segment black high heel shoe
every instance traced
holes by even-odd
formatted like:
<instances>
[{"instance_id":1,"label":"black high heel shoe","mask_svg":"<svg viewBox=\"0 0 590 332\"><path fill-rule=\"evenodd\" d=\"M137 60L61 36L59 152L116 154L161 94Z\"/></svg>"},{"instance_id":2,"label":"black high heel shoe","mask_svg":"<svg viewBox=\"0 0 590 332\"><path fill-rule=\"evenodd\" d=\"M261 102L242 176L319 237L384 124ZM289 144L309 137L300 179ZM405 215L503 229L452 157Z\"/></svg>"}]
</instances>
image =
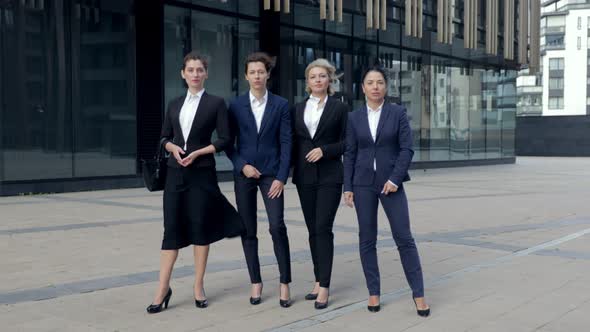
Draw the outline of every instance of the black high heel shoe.
<instances>
[{"instance_id":1,"label":"black high heel shoe","mask_svg":"<svg viewBox=\"0 0 590 332\"><path fill-rule=\"evenodd\" d=\"M380 311L381 307L380 308L380 303L378 304L376 305L368 305L367 308L369 312L371 312L375 313ZM369 300L368 302L370 302L370 297ZM379 301L380 302L380 299Z\"/></svg>"},{"instance_id":2,"label":"black high heel shoe","mask_svg":"<svg viewBox=\"0 0 590 332\"><path fill-rule=\"evenodd\" d=\"M284 308L289 308L291 305L292 304L290 299L285 300L279 299L280 306Z\"/></svg>"},{"instance_id":3,"label":"black high heel shoe","mask_svg":"<svg viewBox=\"0 0 590 332\"><path fill-rule=\"evenodd\" d=\"M430 314L430 308L424 309L418 309L417 304L415 298L413 299L416 307L417 313L419 316L424 317L428 317Z\"/></svg>"},{"instance_id":4,"label":"black high heel shoe","mask_svg":"<svg viewBox=\"0 0 590 332\"><path fill-rule=\"evenodd\" d=\"M195 298L195 306L198 308L207 308L208 306L208 299L206 298L203 300L199 300ZM204 290L202 292L206 297Z\"/></svg>"},{"instance_id":5,"label":"black high heel shoe","mask_svg":"<svg viewBox=\"0 0 590 332\"><path fill-rule=\"evenodd\" d=\"M195 299L195 306L198 308L207 308L208 306L208 301L207 299L203 300L199 300Z\"/></svg>"},{"instance_id":6,"label":"black high heel shoe","mask_svg":"<svg viewBox=\"0 0 590 332\"><path fill-rule=\"evenodd\" d=\"M312 292L311 292L306 295L305 296L305 300L316 300L318 296L319 290L318 293L313 293L313 289ZM315 290L315 285L314 288Z\"/></svg>"},{"instance_id":7,"label":"black high heel shoe","mask_svg":"<svg viewBox=\"0 0 590 332\"><path fill-rule=\"evenodd\" d=\"M373 306L368 305L367 308L369 312L371 312L375 313L380 311L380 304Z\"/></svg>"},{"instance_id":8,"label":"black high heel shoe","mask_svg":"<svg viewBox=\"0 0 590 332\"><path fill-rule=\"evenodd\" d=\"M284 308L288 308L290 307L292 303L290 298L286 300L283 300L279 298L279 302L280 306ZM280 286L279 285L279 294L281 290Z\"/></svg>"},{"instance_id":9,"label":"black high heel shoe","mask_svg":"<svg viewBox=\"0 0 590 332\"><path fill-rule=\"evenodd\" d=\"M172 295L172 291L170 287L167 293L160 304L153 304L149 305L146 309L149 314L153 314L161 312L163 308L167 309L170 300Z\"/></svg>"},{"instance_id":10,"label":"black high heel shoe","mask_svg":"<svg viewBox=\"0 0 590 332\"><path fill-rule=\"evenodd\" d=\"M257 305L261 303L261 295L257 297L250 297L250 299L249 300L251 305ZM260 295L262 292L263 286L262 282L261 284Z\"/></svg>"},{"instance_id":11,"label":"black high heel shoe","mask_svg":"<svg viewBox=\"0 0 590 332\"><path fill-rule=\"evenodd\" d=\"M328 292L328 297L325 302L320 302L316 300L314 304L314 308L320 310L324 309L328 307L329 297L329 290ZM317 294L316 297L317 299ZM319 296L319 293L318 294Z\"/></svg>"}]
</instances>

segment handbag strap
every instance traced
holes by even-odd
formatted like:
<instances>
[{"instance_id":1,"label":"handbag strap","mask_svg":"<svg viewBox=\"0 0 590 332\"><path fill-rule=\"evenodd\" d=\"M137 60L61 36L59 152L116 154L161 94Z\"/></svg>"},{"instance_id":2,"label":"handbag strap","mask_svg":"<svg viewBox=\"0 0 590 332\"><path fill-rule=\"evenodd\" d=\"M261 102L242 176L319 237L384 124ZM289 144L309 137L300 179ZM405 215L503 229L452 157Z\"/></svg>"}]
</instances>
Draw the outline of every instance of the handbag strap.
<instances>
[{"instance_id":1,"label":"handbag strap","mask_svg":"<svg viewBox=\"0 0 590 332\"><path fill-rule=\"evenodd\" d=\"M168 138L164 137L160 139L159 142L156 154L156 159L159 160L164 159L163 152L163 146L162 146L165 140Z\"/></svg>"}]
</instances>

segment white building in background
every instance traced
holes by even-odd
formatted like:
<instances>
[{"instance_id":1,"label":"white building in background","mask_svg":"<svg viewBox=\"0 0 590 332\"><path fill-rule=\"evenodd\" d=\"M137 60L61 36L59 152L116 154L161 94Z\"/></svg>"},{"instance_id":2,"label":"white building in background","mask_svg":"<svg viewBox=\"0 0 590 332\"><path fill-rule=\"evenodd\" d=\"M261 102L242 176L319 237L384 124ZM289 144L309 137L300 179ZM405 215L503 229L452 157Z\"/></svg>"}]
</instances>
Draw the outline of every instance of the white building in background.
<instances>
[{"instance_id":1,"label":"white building in background","mask_svg":"<svg viewBox=\"0 0 590 332\"><path fill-rule=\"evenodd\" d=\"M590 0L546 0L542 2L541 27L541 55L542 115L590 115Z\"/></svg>"},{"instance_id":2,"label":"white building in background","mask_svg":"<svg viewBox=\"0 0 590 332\"><path fill-rule=\"evenodd\" d=\"M540 72L538 75L529 75L529 68L519 71L516 81L517 91L517 116L539 116L543 115L543 106L542 102L543 98L543 87L541 83L542 76Z\"/></svg>"}]
</instances>

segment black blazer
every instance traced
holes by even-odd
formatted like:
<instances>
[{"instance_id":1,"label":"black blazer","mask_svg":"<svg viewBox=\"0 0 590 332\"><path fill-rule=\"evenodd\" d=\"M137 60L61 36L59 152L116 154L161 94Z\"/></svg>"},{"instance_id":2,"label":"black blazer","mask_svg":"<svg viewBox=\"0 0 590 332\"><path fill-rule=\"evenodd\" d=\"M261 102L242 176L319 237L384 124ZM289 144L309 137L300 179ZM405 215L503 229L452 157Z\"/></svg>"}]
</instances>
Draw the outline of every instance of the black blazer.
<instances>
[{"instance_id":1,"label":"black blazer","mask_svg":"<svg viewBox=\"0 0 590 332\"><path fill-rule=\"evenodd\" d=\"M307 100L295 105L292 112L293 142L293 150L292 163L294 167L292 183L303 185L314 184L343 184L343 174L342 155L344 151L345 135L349 109L347 105L332 97L328 97L326 104L318 125L315 136L312 138L304 122L304 113ZM323 157L315 163L306 162L305 156L313 149L318 147L321 148L323 153Z\"/></svg>"},{"instance_id":2,"label":"black blazer","mask_svg":"<svg viewBox=\"0 0 590 332\"><path fill-rule=\"evenodd\" d=\"M231 142L230 130L227 107L223 98L208 94L204 92L199 103L186 144L185 156L194 151L213 144L217 152L224 150ZM169 141L183 148L185 143L179 121L179 115L187 95L183 95L173 100L169 103L161 134L162 146L164 147ZM189 167L215 167L215 162L214 154L207 154L196 159ZM179 168L182 167L173 156L169 156L167 166ZM214 130L217 130L217 139L211 144L211 137Z\"/></svg>"}]
</instances>

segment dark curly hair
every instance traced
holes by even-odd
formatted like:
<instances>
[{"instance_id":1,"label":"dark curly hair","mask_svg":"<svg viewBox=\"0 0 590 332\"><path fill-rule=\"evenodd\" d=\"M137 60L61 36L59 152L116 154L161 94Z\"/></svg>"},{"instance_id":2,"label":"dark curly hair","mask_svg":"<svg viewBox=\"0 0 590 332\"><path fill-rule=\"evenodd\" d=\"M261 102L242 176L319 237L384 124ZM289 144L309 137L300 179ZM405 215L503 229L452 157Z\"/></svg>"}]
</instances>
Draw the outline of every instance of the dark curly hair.
<instances>
[{"instance_id":1,"label":"dark curly hair","mask_svg":"<svg viewBox=\"0 0 590 332\"><path fill-rule=\"evenodd\" d=\"M274 64L272 59L267 53L261 52L254 52L256 53L251 53L246 59L244 68L244 72L247 73L249 63L256 62L260 62L264 64L267 72L270 73L271 69L272 69Z\"/></svg>"}]
</instances>

